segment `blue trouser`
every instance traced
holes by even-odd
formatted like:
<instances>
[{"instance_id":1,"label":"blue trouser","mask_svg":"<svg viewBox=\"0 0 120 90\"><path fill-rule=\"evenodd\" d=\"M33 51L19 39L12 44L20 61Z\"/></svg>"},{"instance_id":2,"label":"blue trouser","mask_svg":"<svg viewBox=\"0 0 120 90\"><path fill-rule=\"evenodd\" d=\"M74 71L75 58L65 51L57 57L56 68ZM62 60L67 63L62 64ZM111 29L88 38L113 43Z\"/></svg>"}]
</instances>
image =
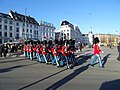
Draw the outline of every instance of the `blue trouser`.
<instances>
[{"instance_id":1,"label":"blue trouser","mask_svg":"<svg viewBox=\"0 0 120 90\"><path fill-rule=\"evenodd\" d=\"M95 54L93 59L90 63L92 66L94 64L97 59L98 59L99 65L101 68L102 66L102 62L101 58L99 54Z\"/></svg>"},{"instance_id":2,"label":"blue trouser","mask_svg":"<svg viewBox=\"0 0 120 90\"><path fill-rule=\"evenodd\" d=\"M24 51L24 56L27 57L27 53L28 52Z\"/></svg>"},{"instance_id":3,"label":"blue trouser","mask_svg":"<svg viewBox=\"0 0 120 90\"><path fill-rule=\"evenodd\" d=\"M30 59L33 60L33 52L29 52L30 54Z\"/></svg>"},{"instance_id":4,"label":"blue trouser","mask_svg":"<svg viewBox=\"0 0 120 90\"><path fill-rule=\"evenodd\" d=\"M70 54L69 59L70 62L74 65L76 65L75 55L74 54Z\"/></svg>"},{"instance_id":5,"label":"blue trouser","mask_svg":"<svg viewBox=\"0 0 120 90\"><path fill-rule=\"evenodd\" d=\"M48 63L45 55L43 53L43 58L41 58L45 60L42 60L46 62L44 63Z\"/></svg>"},{"instance_id":6,"label":"blue trouser","mask_svg":"<svg viewBox=\"0 0 120 90\"><path fill-rule=\"evenodd\" d=\"M41 58L39 53L37 53L36 56L37 57L36 60L41 62Z\"/></svg>"},{"instance_id":7,"label":"blue trouser","mask_svg":"<svg viewBox=\"0 0 120 90\"><path fill-rule=\"evenodd\" d=\"M64 56L66 61L67 68L71 68L69 66L69 62L67 56Z\"/></svg>"},{"instance_id":8,"label":"blue trouser","mask_svg":"<svg viewBox=\"0 0 120 90\"><path fill-rule=\"evenodd\" d=\"M59 62L58 64L59 59L58 56L54 56L54 60L53 58L52 63L53 65L56 61L57 66L59 66Z\"/></svg>"},{"instance_id":9,"label":"blue trouser","mask_svg":"<svg viewBox=\"0 0 120 90\"><path fill-rule=\"evenodd\" d=\"M27 51L27 58L30 58L30 52Z\"/></svg>"}]
</instances>

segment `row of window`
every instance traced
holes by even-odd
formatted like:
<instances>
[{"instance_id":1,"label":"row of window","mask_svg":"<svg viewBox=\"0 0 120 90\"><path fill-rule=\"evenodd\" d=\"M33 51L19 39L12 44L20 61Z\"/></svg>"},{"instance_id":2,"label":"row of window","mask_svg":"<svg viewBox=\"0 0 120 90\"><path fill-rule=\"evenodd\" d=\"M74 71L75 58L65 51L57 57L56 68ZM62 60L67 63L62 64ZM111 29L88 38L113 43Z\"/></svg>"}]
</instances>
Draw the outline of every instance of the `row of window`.
<instances>
[{"instance_id":1,"label":"row of window","mask_svg":"<svg viewBox=\"0 0 120 90\"><path fill-rule=\"evenodd\" d=\"M12 19L11 21L10 19L9 23L7 19L4 19L4 23L7 24L8 24L8 23L12 25L13 23ZM2 18L0 18L0 23L2 23Z\"/></svg>"},{"instance_id":2,"label":"row of window","mask_svg":"<svg viewBox=\"0 0 120 90\"><path fill-rule=\"evenodd\" d=\"M38 37L38 35L34 35L34 38L32 34L26 34L26 38L33 38L37 39ZM23 32L22 34L22 38L25 38L25 34Z\"/></svg>"},{"instance_id":3,"label":"row of window","mask_svg":"<svg viewBox=\"0 0 120 90\"><path fill-rule=\"evenodd\" d=\"M6 25L4 25L4 30L8 30L8 26ZM12 30L13 30L13 26L9 26L9 29ZM0 29L2 29L2 25L0 25Z\"/></svg>"},{"instance_id":4,"label":"row of window","mask_svg":"<svg viewBox=\"0 0 120 90\"><path fill-rule=\"evenodd\" d=\"M7 19L4 19L4 23L7 24L9 23L11 26L13 23L13 21L12 20L8 21ZM24 28L26 24L26 27L28 27L32 28L33 26L33 25L29 24L31 25L23 23L22 25ZM20 23L18 22L16 22L16 26L20 26ZM35 25L34 24L34 29L38 29L38 26ZM0 23L2 23L2 18L0 18Z\"/></svg>"},{"instance_id":5,"label":"row of window","mask_svg":"<svg viewBox=\"0 0 120 90\"><path fill-rule=\"evenodd\" d=\"M4 36L3 37L8 37L8 33L6 32L4 32ZM13 37L13 33L9 33L9 37ZM2 37L2 33L1 31L0 33L0 37ZM16 34L18 37L19 35L18 33L18 35Z\"/></svg>"}]
</instances>

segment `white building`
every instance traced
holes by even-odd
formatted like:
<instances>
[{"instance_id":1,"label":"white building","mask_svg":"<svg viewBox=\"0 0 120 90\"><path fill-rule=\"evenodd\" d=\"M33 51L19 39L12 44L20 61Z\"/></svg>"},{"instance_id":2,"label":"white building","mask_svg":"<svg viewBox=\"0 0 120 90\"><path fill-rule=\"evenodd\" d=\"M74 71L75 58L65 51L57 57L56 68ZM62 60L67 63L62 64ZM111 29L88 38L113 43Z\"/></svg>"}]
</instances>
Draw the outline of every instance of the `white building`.
<instances>
[{"instance_id":1,"label":"white building","mask_svg":"<svg viewBox=\"0 0 120 90\"><path fill-rule=\"evenodd\" d=\"M91 30L88 34L89 41L90 45L93 45L93 40L94 36Z\"/></svg>"},{"instance_id":2,"label":"white building","mask_svg":"<svg viewBox=\"0 0 120 90\"><path fill-rule=\"evenodd\" d=\"M82 36L83 44L86 45L90 44L89 41L89 39L88 34L82 34Z\"/></svg>"},{"instance_id":3,"label":"white building","mask_svg":"<svg viewBox=\"0 0 120 90\"><path fill-rule=\"evenodd\" d=\"M39 40L50 39L54 40L55 38L55 31L54 33L55 29L55 28L53 24L52 23L44 22L46 21L41 21L39 25L40 29L40 37L41 39Z\"/></svg>"},{"instance_id":4,"label":"white building","mask_svg":"<svg viewBox=\"0 0 120 90\"><path fill-rule=\"evenodd\" d=\"M15 26L14 28L15 21L9 16L11 15L0 13L0 43L9 42L7 41L12 41L15 39L12 37L16 37L14 36L14 32L15 30L14 31Z\"/></svg>"},{"instance_id":5,"label":"white building","mask_svg":"<svg viewBox=\"0 0 120 90\"><path fill-rule=\"evenodd\" d=\"M9 14L14 21L14 38L17 40L21 39L20 38L25 40L26 39L30 39L28 38L33 39L40 39L39 36L39 23L33 18L29 16L23 15L16 12L13 12L11 9L9 13Z\"/></svg>"},{"instance_id":6,"label":"white building","mask_svg":"<svg viewBox=\"0 0 120 90\"><path fill-rule=\"evenodd\" d=\"M79 27L74 25L69 22L65 20L64 22L63 20L59 29L54 32L59 33L59 36L55 38L63 38L63 40L66 39L70 40L71 39L75 39L77 43L78 42L82 42L82 33L80 31Z\"/></svg>"}]
</instances>

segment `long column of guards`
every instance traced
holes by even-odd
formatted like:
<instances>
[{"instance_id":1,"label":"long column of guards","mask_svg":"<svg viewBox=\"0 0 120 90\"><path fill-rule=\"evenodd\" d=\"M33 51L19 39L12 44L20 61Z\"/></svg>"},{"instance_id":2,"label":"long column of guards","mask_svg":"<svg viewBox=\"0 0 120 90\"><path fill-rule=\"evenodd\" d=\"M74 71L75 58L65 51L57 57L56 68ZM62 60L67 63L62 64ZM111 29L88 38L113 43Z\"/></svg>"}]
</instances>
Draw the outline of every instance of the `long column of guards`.
<instances>
[{"instance_id":1,"label":"long column of guards","mask_svg":"<svg viewBox=\"0 0 120 90\"><path fill-rule=\"evenodd\" d=\"M75 40L70 39L72 40L63 40L65 41L61 40L60 41L56 40L52 41L53 40L45 41L47 40L41 41L38 40L37 42L31 41L33 40L27 41L26 40L23 48L25 58L27 58L31 60L36 60L38 62L47 64L51 63L52 65L56 65L57 67L61 67L65 66L69 69L70 69L77 65L77 59L76 61L74 53L75 49L74 43L75 45Z\"/></svg>"}]
</instances>

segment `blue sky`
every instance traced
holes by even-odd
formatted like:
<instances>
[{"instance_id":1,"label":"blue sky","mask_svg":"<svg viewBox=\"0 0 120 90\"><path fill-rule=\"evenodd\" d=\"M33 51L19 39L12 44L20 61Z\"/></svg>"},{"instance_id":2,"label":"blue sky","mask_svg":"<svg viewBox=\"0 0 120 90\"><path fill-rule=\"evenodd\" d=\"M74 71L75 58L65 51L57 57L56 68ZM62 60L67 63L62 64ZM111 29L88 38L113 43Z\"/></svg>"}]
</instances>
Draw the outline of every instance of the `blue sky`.
<instances>
[{"instance_id":1,"label":"blue sky","mask_svg":"<svg viewBox=\"0 0 120 90\"><path fill-rule=\"evenodd\" d=\"M67 20L71 22L72 24L77 25L78 25L82 33L88 33L91 29L95 35L96 33L109 34L120 34L120 0L0 0L0 12L9 14L9 9L13 9L12 10L22 14L25 14L25 8L27 8L27 15L29 15L33 17L39 22L42 20L45 21L52 23L53 23L57 30L58 29L62 20Z\"/></svg>"}]
</instances>

